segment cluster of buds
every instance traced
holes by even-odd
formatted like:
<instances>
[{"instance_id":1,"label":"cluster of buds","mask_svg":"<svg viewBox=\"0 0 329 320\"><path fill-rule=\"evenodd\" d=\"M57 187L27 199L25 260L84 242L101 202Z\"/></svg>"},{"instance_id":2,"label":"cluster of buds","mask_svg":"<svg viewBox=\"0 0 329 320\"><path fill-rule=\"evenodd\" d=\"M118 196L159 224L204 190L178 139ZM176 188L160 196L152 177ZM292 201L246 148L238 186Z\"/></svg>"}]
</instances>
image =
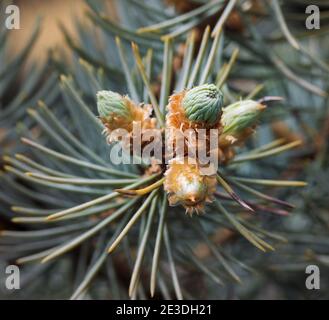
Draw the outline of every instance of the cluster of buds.
<instances>
[{"instance_id":1,"label":"cluster of buds","mask_svg":"<svg viewBox=\"0 0 329 320\"><path fill-rule=\"evenodd\" d=\"M248 137L253 133L259 117L265 106L258 102L251 100L242 100L224 107L223 93L213 84L206 84L171 95L167 106L166 127L166 140L172 147L170 154L162 155L162 162L166 158L167 168L162 164L161 168L164 172L164 188L168 195L170 205L182 204L189 213L195 212L202 212L205 203L211 201L216 188L217 174L217 167L211 163L207 163L207 168L212 170L205 170L205 164L202 160L201 154L205 155L214 154L216 158L216 164L224 165L234 157L234 147L243 144ZM99 114L110 143L118 141L111 133L116 130L124 129L129 142L133 137L134 123L139 122L142 133L149 129L158 130L162 135L164 131L156 127L157 123L155 119L151 117L152 105L137 105L128 98L110 91L102 91L97 94ZM202 130L203 136L202 144L198 141ZM177 143L183 136L183 147ZM214 132L216 136L215 145L213 141ZM190 153L191 146L196 152ZM185 138L187 131L189 138Z\"/></svg>"},{"instance_id":2,"label":"cluster of buds","mask_svg":"<svg viewBox=\"0 0 329 320\"><path fill-rule=\"evenodd\" d=\"M220 163L226 163L234 156L233 147L237 145L241 145L254 131L259 116L266 107L262 104L256 101L250 100L242 100L223 108L223 96L220 90L213 84L207 84L172 95L167 106L168 112L166 123L168 131L168 139L171 144L175 146L184 132L188 132L191 137L191 132L195 133L194 135L196 144L202 130L206 130L206 138L204 144L197 148L203 148L205 153L211 152L214 147L210 145L211 135L215 132L219 139L217 146ZM194 141L186 139L185 151Z\"/></svg>"},{"instance_id":3,"label":"cluster of buds","mask_svg":"<svg viewBox=\"0 0 329 320\"><path fill-rule=\"evenodd\" d=\"M166 179L164 186L169 195L170 205L181 203L190 214L194 210L198 212L202 211L205 203L212 200L216 184L217 167L213 166L213 170L208 171L202 170L202 163L199 158L201 154L215 154L219 164L225 164L234 157L234 147L243 144L248 137L253 133L258 119L265 106L253 100L239 101L224 108L223 94L214 84L206 84L175 94L171 96L167 108L166 126L169 131L169 140L174 146L173 160L169 162L165 175ZM183 154L183 164L178 164L178 160L174 155L179 154L182 158L182 151L175 148L175 144L186 130L194 139L186 139ZM189 161L189 147L194 144L198 147L194 162ZM201 130L205 130L205 138L202 144L198 143L198 139ZM214 132L218 137L216 145L210 143Z\"/></svg>"}]
</instances>

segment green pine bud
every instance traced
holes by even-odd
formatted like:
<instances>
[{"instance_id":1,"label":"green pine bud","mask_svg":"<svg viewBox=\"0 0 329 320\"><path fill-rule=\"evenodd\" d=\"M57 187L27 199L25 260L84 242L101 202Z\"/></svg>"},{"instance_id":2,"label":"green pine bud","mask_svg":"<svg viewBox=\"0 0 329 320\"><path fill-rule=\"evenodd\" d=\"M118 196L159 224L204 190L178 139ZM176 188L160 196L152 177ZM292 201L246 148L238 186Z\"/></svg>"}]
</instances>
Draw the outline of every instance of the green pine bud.
<instances>
[{"instance_id":1,"label":"green pine bud","mask_svg":"<svg viewBox=\"0 0 329 320\"><path fill-rule=\"evenodd\" d=\"M123 117L121 118L129 119L131 115L130 116L130 111L128 106L127 105L127 101L124 97L117 93L110 91L99 91L97 94L97 104L98 112L101 118L106 118L114 116Z\"/></svg>"},{"instance_id":2,"label":"green pine bud","mask_svg":"<svg viewBox=\"0 0 329 320\"><path fill-rule=\"evenodd\" d=\"M255 125L261 113L261 112L267 107L257 102L252 100L246 100L242 101L239 101L235 103L230 105L223 109L223 113L221 118L221 122L223 126L223 134L231 134L238 133L247 128Z\"/></svg>"},{"instance_id":3,"label":"green pine bud","mask_svg":"<svg viewBox=\"0 0 329 320\"><path fill-rule=\"evenodd\" d=\"M207 84L199 86L193 88L188 91L183 99L182 104L185 111L186 116L190 121L197 122L202 122L211 125L215 124L219 120L220 116L221 109L223 105L223 94L215 85L211 84Z\"/></svg>"}]
</instances>

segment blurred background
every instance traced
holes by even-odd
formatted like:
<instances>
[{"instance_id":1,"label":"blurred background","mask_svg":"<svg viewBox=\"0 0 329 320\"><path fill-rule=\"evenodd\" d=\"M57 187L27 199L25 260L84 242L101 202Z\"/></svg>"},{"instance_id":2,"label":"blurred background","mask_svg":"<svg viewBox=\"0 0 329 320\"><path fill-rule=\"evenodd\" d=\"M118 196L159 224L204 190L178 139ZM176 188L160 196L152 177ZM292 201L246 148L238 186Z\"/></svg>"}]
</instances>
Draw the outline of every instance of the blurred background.
<instances>
[{"instance_id":1,"label":"blurred background","mask_svg":"<svg viewBox=\"0 0 329 320\"><path fill-rule=\"evenodd\" d=\"M16 0L12 2L19 6L21 14L21 30L12 30L10 33L10 46L13 52L18 52L23 48L35 25L37 16L42 18L42 26L41 33L32 51L29 61L39 61L40 64L47 58L48 50L58 47L62 48L66 46L62 31L58 25L64 25L67 30L74 36L77 31L74 22L78 20L85 24L90 25L90 20L86 18L85 12L89 9L84 0ZM113 1L105 1L108 13L115 19L116 17Z\"/></svg>"}]
</instances>

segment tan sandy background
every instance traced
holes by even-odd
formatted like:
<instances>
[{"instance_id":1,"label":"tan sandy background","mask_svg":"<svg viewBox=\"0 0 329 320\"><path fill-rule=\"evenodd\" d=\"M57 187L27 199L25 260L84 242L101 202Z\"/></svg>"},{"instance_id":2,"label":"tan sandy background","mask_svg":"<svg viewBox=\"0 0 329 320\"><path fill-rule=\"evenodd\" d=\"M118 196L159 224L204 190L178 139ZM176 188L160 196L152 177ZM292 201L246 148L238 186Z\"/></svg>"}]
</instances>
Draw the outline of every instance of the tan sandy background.
<instances>
[{"instance_id":1,"label":"tan sandy background","mask_svg":"<svg viewBox=\"0 0 329 320\"><path fill-rule=\"evenodd\" d=\"M41 61L46 57L48 48L58 46L62 47L65 46L62 33L58 27L59 22L65 26L70 33L75 34L73 15L81 20L85 23L88 23L88 19L84 17L87 7L83 0L17 0L13 2L19 6L21 15L21 30L11 30L11 40L10 44L13 51L16 52L23 47L29 37L30 36L38 16L42 16L42 31L37 43L33 50L32 58ZM111 0L109 0L107 4L111 9L113 8Z\"/></svg>"}]
</instances>

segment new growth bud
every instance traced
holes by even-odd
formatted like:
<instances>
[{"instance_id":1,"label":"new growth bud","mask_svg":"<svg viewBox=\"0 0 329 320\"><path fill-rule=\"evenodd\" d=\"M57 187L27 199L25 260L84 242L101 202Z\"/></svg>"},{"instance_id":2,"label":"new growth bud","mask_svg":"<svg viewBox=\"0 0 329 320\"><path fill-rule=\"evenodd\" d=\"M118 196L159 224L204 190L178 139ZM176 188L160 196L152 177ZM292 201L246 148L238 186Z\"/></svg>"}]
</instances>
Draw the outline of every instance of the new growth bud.
<instances>
[{"instance_id":1,"label":"new growth bud","mask_svg":"<svg viewBox=\"0 0 329 320\"><path fill-rule=\"evenodd\" d=\"M156 119L151 117L152 109L152 105L137 105L126 96L121 96L120 94L110 91L99 91L97 94L97 106L99 115L104 127L104 132L107 138L108 143L110 144L114 142L122 141L127 150L131 150L131 139L136 136L143 140L142 137L147 129L154 129L156 126ZM140 128L135 130L135 133L133 128Z\"/></svg>"},{"instance_id":2,"label":"new growth bud","mask_svg":"<svg viewBox=\"0 0 329 320\"><path fill-rule=\"evenodd\" d=\"M219 120L223 103L223 95L221 91L213 84L206 84L199 86L195 87L187 91L183 99L182 104L185 111L186 116L190 121L199 123L202 122L208 125L213 125Z\"/></svg>"},{"instance_id":3,"label":"new growth bud","mask_svg":"<svg viewBox=\"0 0 329 320\"><path fill-rule=\"evenodd\" d=\"M267 107L257 102L252 100L243 100L245 101L240 101L230 105L223 109L223 113L221 118L221 122L223 127L223 134L228 135L226 134L233 135L238 134L242 132L242 131L255 125L262 111Z\"/></svg>"},{"instance_id":4,"label":"new growth bud","mask_svg":"<svg viewBox=\"0 0 329 320\"><path fill-rule=\"evenodd\" d=\"M193 160L185 158L183 162L173 159L169 162L168 169L165 174L166 178L164 185L164 188L167 192L170 205L182 204L190 215L193 211L202 212L205 204L205 202L211 202L216 186L216 179L214 175L208 176L202 174L201 169L198 164L193 164Z\"/></svg>"},{"instance_id":5,"label":"new growth bud","mask_svg":"<svg viewBox=\"0 0 329 320\"><path fill-rule=\"evenodd\" d=\"M110 91L99 91L97 94L97 106L100 117L105 119L110 120L116 117L125 118L123 119L130 120L131 116L130 110L127 99L117 93Z\"/></svg>"}]
</instances>

